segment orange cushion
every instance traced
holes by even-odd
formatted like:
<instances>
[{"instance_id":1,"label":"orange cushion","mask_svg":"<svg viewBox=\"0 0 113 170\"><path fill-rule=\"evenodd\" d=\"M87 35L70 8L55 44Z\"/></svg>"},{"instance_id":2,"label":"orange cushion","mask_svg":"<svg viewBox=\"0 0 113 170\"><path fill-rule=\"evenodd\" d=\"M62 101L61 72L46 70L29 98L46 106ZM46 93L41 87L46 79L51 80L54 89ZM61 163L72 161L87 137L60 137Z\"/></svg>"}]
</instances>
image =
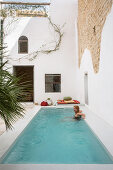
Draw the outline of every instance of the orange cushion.
<instances>
[{"instance_id":1,"label":"orange cushion","mask_svg":"<svg viewBox=\"0 0 113 170\"><path fill-rule=\"evenodd\" d=\"M72 100L68 100L70 101L64 101L65 103L70 104L72 103L73 105L74 101Z\"/></svg>"},{"instance_id":2,"label":"orange cushion","mask_svg":"<svg viewBox=\"0 0 113 170\"><path fill-rule=\"evenodd\" d=\"M60 104L80 104L80 102L76 100L67 101L61 100L57 100L57 103Z\"/></svg>"}]
</instances>

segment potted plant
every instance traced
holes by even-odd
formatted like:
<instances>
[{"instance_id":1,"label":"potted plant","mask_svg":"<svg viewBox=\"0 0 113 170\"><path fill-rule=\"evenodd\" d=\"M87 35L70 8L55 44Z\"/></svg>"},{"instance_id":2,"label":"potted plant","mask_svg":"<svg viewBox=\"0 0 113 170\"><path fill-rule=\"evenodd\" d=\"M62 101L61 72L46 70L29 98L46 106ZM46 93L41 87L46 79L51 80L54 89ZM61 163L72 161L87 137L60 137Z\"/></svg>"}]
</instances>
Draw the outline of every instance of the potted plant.
<instances>
[{"instance_id":1,"label":"potted plant","mask_svg":"<svg viewBox=\"0 0 113 170\"><path fill-rule=\"evenodd\" d=\"M51 98L47 98L46 102L47 102L49 106L51 106L53 102L52 102Z\"/></svg>"}]
</instances>

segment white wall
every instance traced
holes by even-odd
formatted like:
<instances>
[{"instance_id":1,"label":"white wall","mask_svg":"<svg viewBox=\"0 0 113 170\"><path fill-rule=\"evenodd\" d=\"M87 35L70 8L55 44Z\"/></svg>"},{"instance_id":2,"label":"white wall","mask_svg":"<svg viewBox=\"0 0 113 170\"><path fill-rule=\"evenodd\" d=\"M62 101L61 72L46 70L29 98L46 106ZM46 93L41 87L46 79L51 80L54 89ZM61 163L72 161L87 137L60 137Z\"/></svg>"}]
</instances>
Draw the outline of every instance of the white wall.
<instances>
[{"instance_id":1,"label":"white wall","mask_svg":"<svg viewBox=\"0 0 113 170\"><path fill-rule=\"evenodd\" d=\"M51 2L50 11L50 15L53 22L61 26L65 23L66 23L65 27L64 28L64 35L62 39L62 42L59 50L50 54L46 55L47 54L41 54L33 61L31 61L23 59L19 61L13 61L10 60L11 65L34 65L34 91L35 95L34 98L34 102L38 102L39 103L49 97L54 101L58 100L56 99L61 99L65 96L71 96L75 99L75 92L76 84L74 76L75 78L75 50L76 52L75 45L75 17L77 14L77 7L76 0L52 0ZM35 18L31 18L30 20L25 18L21 21L19 22L23 22L22 26L18 25L15 29L6 39L10 48L10 55L13 59L17 59L21 56L22 58L22 55L18 54L18 38L22 35L24 35L28 37L29 41L29 53L34 51L38 49L42 46L41 45L51 41L55 35L47 19L48 18L42 18L39 17ZM61 74L61 93L45 93L45 74Z\"/></svg>"},{"instance_id":2,"label":"white wall","mask_svg":"<svg viewBox=\"0 0 113 170\"><path fill-rule=\"evenodd\" d=\"M111 125L113 126L113 75L112 77L113 69L113 6L112 9L106 20L103 30L102 35L101 48L100 61L99 72L96 74L95 74L93 69L91 56L90 52L86 49L83 55L80 68L79 70L78 65L78 55L76 50L76 73L75 77L77 85L76 92L76 96L79 101L84 102L84 73L87 72L88 72L88 83L89 99L89 103L88 107L96 114L98 115L106 121ZM76 38L77 36L77 26L76 28ZM76 39L76 45L77 43L77 37Z\"/></svg>"},{"instance_id":3,"label":"white wall","mask_svg":"<svg viewBox=\"0 0 113 170\"><path fill-rule=\"evenodd\" d=\"M112 48L113 40L113 8L108 16L103 29L101 46L100 63L99 73L95 74L93 69L91 56L89 51L86 49L83 55L80 68L79 70L78 65L77 28L77 0L52 0L50 8L50 15L54 23L62 26L65 22L64 35L62 41L61 46L59 50L51 54L46 55L41 53L33 62L27 60L15 61L10 61L11 65L34 65L34 91L35 95L34 97L34 101L39 103L49 97L54 101L68 95L79 100L82 103L84 103L84 73L88 71L88 87L89 103L88 107L94 112L110 124L113 125L112 97L113 95L113 78L112 74L113 70L113 46ZM26 35L29 40L29 52L33 51L40 47L44 43L50 42L54 36L54 32L48 22L47 18L31 18L33 19L24 18L10 35L6 39L10 48L10 54L13 59L18 59L20 55L18 52L18 38L22 35ZM45 93L45 74L61 74L61 93Z\"/></svg>"}]
</instances>

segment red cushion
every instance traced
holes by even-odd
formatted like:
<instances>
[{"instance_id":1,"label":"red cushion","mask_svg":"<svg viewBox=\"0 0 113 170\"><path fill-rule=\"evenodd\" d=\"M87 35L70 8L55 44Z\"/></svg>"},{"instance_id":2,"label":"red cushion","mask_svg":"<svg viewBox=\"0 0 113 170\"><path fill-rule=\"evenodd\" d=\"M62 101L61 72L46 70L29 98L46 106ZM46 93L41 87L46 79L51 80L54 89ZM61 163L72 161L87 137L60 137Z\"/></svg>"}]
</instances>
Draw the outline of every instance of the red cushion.
<instances>
[{"instance_id":1,"label":"red cushion","mask_svg":"<svg viewBox=\"0 0 113 170\"><path fill-rule=\"evenodd\" d=\"M41 101L41 106L48 106L48 103L44 101L42 103Z\"/></svg>"},{"instance_id":2,"label":"red cushion","mask_svg":"<svg viewBox=\"0 0 113 170\"><path fill-rule=\"evenodd\" d=\"M72 100L77 104L80 104L80 102L76 100Z\"/></svg>"},{"instance_id":3,"label":"red cushion","mask_svg":"<svg viewBox=\"0 0 113 170\"><path fill-rule=\"evenodd\" d=\"M66 103L62 101L60 102L56 102L59 104L66 104Z\"/></svg>"}]
</instances>

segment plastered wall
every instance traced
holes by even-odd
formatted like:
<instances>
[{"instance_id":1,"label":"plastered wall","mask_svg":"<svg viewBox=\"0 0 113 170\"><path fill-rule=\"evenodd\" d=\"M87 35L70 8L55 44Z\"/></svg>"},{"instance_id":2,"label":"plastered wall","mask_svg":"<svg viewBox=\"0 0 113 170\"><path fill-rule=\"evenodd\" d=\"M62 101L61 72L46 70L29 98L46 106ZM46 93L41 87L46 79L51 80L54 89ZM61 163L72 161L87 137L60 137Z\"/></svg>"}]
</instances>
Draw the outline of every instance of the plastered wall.
<instances>
[{"instance_id":1,"label":"plastered wall","mask_svg":"<svg viewBox=\"0 0 113 170\"><path fill-rule=\"evenodd\" d=\"M79 102L85 103L85 85L84 76L87 71L88 75L88 108L102 119L108 123L112 126L113 126L113 75L112 77L113 71L113 4L112 7L109 13L106 18L105 23L104 23L101 35L100 54L99 68L98 73L95 74L93 65L92 54L90 50L89 49L85 49L82 56L81 61L80 67L78 67L79 63L79 61L78 50L76 50L76 63L75 67L76 69L75 78L77 86L75 94L77 99L81 101ZM75 37L77 43L78 42L78 37L77 20L77 18L75 22L76 24L76 28L75 26L76 35ZM76 49L78 49L78 43L76 44Z\"/></svg>"}]
</instances>

